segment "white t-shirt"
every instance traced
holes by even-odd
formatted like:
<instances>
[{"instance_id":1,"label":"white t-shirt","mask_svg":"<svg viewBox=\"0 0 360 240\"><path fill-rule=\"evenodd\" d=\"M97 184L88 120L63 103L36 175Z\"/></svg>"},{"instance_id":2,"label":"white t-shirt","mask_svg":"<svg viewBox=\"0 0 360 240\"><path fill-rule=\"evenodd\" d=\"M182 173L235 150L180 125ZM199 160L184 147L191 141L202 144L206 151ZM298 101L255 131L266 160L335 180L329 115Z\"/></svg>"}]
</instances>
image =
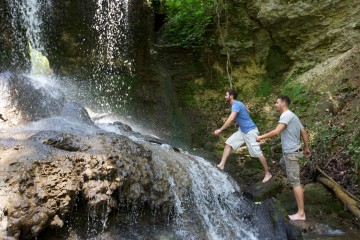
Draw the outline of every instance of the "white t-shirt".
<instances>
[{"instance_id":1,"label":"white t-shirt","mask_svg":"<svg viewBox=\"0 0 360 240\"><path fill-rule=\"evenodd\" d=\"M283 153L290 153L294 152L300 148L301 146L300 140L301 140L300 136L300 131L303 127L304 128L299 119L294 113L289 110L287 110L281 114L279 122L280 123L286 124L286 128L281 132L281 137L282 149Z\"/></svg>"}]
</instances>

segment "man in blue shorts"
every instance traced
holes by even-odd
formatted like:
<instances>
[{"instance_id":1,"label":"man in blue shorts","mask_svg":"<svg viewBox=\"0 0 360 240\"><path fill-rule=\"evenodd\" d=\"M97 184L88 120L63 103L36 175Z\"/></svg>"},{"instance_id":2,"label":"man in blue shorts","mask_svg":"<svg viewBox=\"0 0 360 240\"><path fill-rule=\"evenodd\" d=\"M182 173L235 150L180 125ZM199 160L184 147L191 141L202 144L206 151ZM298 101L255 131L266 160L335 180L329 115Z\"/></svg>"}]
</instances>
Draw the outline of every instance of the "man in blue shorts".
<instances>
[{"instance_id":1,"label":"man in blue shorts","mask_svg":"<svg viewBox=\"0 0 360 240\"><path fill-rule=\"evenodd\" d=\"M299 160L304 156L309 157L311 154L308 144L308 136L298 117L293 112L288 109L291 102L290 98L287 96L279 96L275 105L277 109L281 114L279 122L276 128L273 130L256 138L257 141L261 141L262 139L271 138L281 134L281 142L283 155L279 163L285 168L290 184L292 185L298 209L297 213L289 216L290 220L306 220L304 208L304 190L300 183L300 171ZM301 146L300 138L302 138L304 145L304 150Z\"/></svg>"},{"instance_id":2,"label":"man in blue shorts","mask_svg":"<svg viewBox=\"0 0 360 240\"><path fill-rule=\"evenodd\" d=\"M225 122L222 127L214 131L214 135L219 135L223 130L230 126L234 120L239 127L239 130L230 136L225 143L225 146L222 158L220 164L216 165L220 168L219 169L223 170L227 159L230 154L232 149L236 150L238 148L244 144L246 144L251 157L255 157L259 159L263 167L265 172L265 176L262 182L267 182L272 176L269 171L269 169L265 158L260 148L260 144L256 140L257 135L258 137L259 132L256 126L249 115L249 111L246 107L242 102L237 100L236 101L238 94L235 90L231 89L226 92L225 98L227 103L231 104L231 114Z\"/></svg>"}]
</instances>

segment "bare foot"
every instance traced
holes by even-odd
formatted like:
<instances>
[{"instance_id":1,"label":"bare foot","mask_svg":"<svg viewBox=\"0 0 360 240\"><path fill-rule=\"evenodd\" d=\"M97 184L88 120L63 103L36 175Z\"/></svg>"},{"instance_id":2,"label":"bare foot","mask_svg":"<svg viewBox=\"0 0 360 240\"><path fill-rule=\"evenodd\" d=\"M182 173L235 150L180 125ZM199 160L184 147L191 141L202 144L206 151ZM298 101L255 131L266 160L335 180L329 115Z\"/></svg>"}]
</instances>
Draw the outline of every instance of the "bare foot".
<instances>
[{"instance_id":1,"label":"bare foot","mask_svg":"<svg viewBox=\"0 0 360 240\"><path fill-rule=\"evenodd\" d=\"M224 166L223 166L219 164L217 166L220 170L224 170Z\"/></svg>"},{"instance_id":2,"label":"bare foot","mask_svg":"<svg viewBox=\"0 0 360 240\"><path fill-rule=\"evenodd\" d=\"M268 175L267 173L262 181L264 183L271 179L272 176L269 172Z\"/></svg>"},{"instance_id":3,"label":"bare foot","mask_svg":"<svg viewBox=\"0 0 360 240\"><path fill-rule=\"evenodd\" d=\"M296 220L294 221L298 220L305 221L306 219L306 218L305 214L301 215L297 213L293 215L289 215L290 220Z\"/></svg>"}]
</instances>

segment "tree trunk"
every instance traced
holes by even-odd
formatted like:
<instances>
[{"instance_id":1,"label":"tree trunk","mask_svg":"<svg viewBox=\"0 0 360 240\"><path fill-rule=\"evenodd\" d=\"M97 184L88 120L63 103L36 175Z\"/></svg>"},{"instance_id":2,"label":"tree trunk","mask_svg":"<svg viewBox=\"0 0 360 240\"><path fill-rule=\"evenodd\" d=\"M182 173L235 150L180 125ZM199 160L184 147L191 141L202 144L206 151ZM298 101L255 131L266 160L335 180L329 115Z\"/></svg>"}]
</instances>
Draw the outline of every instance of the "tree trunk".
<instances>
[{"instance_id":1,"label":"tree trunk","mask_svg":"<svg viewBox=\"0 0 360 240\"><path fill-rule=\"evenodd\" d=\"M358 202L349 196L338 183L335 182L330 180L330 179L323 177L317 177L317 179L318 181L334 191L335 195L340 199L351 213L358 219L360 219L360 209L356 206L358 206Z\"/></svg>"}]
</instances>

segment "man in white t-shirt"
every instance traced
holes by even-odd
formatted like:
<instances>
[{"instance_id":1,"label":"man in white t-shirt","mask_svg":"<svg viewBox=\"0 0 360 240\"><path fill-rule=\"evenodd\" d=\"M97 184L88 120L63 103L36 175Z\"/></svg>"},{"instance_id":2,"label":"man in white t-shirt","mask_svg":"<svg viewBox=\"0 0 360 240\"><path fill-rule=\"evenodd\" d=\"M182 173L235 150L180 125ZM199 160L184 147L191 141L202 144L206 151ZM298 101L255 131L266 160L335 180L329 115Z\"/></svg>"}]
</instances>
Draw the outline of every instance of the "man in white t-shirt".
<instances>
[{"instance_id":1,"label":"man in white t-shirt","mask_svg":"<svg viewBox=\"0 0 360 240\"><path fill-rule=\"evenodd\" d=\"M280 117L279 123L275 129L265 134L261 135L256 138L257 142L267 138L272 138L280 134L281 134L281 139L283 155L279 163L285 167L289 181L292 186L298 208L297 214L289 215L290 220L305 220L306 218L304 208L304 190L300 183L300 170L299 161L304 155L308 158L311 154L308 144L308 136L298 117L288 109L291 102L290 98L287 96L279 96L275 105L278 111L282 113ZM304 150L301 146L300 138L302 138L304 145Z\"/></svg>"}]
</instances>

